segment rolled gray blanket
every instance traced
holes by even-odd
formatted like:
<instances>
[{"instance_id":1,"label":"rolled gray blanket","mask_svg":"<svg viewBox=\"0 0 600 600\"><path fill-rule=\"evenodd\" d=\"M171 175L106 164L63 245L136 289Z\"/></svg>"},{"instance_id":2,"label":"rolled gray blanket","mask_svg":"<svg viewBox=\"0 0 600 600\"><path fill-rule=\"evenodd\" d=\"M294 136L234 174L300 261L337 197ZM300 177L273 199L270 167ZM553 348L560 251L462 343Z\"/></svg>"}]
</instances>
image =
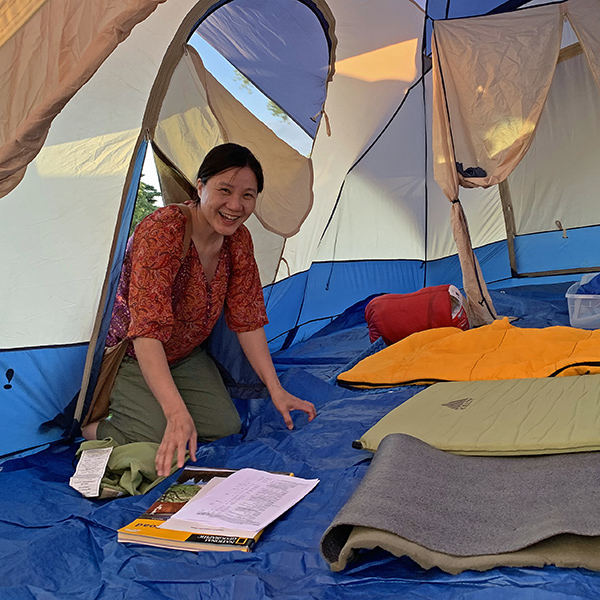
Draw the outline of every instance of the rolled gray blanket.
<instances>
[{"instance_id":1,"label":"rolled gray blanket","mask_svg":"<svg viewBox=\"0 0 600 600\"><path fill-rule=\"evenodd\" d=\"M456 557L467 557L511 553L562 533L590 536L600 536L600 452L510 458L461 456L438 450L415 438L402 434L391 434L383 440L363 481L335 518L321 540L321 553L330 564L343 568L337 561L355 526L388 532L430 550Z\"/></svg>"}]
</instances>

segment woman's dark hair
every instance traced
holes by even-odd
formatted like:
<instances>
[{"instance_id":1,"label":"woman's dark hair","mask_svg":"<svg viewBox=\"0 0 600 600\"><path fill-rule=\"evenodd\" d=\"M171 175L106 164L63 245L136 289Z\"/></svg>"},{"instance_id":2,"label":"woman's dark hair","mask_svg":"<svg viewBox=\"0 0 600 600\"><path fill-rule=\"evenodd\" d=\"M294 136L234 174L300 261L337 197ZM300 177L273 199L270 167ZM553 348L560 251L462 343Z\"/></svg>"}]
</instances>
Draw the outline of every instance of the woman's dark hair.
<instances>
[{"instance_id":1,"label":"woman's dark hair","mask_svg":"<svg viewBox=\"0 0 600 600\"><path fill-rule=\"evenodd\" d=\"M226 143L217 146L210 150L204 159L198 171L197 178L204 186L210 178L228 169L237 167L238 168L249 167L254 173L257 180L257 192L259 193L263 190L264 184L264 177L262 168L259 162L249 149L243 146L233 143Z\"/></svg>"}]
</instances>

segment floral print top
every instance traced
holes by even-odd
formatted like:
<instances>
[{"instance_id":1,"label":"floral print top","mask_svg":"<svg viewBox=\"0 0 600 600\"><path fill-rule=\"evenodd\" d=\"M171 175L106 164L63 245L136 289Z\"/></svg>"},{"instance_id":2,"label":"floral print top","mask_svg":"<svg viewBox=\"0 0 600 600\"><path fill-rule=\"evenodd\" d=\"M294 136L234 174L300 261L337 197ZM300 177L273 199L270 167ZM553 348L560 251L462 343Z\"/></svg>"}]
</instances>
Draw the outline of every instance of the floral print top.
<instances>
[{"instance_id":1,"label":"floral print top","mask_svg":"<svg viewBox=\"0 0 600 600\"><path fill-rule=\"evenodd\" d=\"M250 232L243 224L234 234L225 237L214 276L209 284L193 241L182 263L186 218L176 204L158 209L141 222L128 242L112 314L106 346L110 348L126 338L147 337L160 340L163 344L169 365L186 357L209 336L224 307L227 324L234 332L254 331L268 323L258 269L254 257ZM136 358L132 344L126 354Z\"/></svg>"}]
</instances>

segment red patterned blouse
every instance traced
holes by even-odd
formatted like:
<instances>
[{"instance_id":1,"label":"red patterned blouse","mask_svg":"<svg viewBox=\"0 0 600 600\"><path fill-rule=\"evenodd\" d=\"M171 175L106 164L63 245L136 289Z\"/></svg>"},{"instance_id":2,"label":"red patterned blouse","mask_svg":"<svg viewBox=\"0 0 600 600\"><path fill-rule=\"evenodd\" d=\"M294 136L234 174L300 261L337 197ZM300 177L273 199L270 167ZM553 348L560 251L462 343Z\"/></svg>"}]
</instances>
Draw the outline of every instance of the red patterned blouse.
<instances>
[{"instance_id":1,"label":"red patterned blouse","mask_svg":"<svg viewBox=\"0 0 600 600\"><path fill-rule=\"evenodd\" d=\"M171 205L157 210L141 222L128 242L112 314L106 346L111 348L124 338L148 337L160 340L163 344L169 365L186 357L209 336L224 307L227 324L235 332L253 331L268 324L258 270L254 257L252 240L248 229L242 225L233 235L225 237L214 276L209 285L194 244L191 243L185 259L181 261L186 218L177 206ZM135 353L131 344L127 354L135 359Z\"/></svg>"}]
</instances>

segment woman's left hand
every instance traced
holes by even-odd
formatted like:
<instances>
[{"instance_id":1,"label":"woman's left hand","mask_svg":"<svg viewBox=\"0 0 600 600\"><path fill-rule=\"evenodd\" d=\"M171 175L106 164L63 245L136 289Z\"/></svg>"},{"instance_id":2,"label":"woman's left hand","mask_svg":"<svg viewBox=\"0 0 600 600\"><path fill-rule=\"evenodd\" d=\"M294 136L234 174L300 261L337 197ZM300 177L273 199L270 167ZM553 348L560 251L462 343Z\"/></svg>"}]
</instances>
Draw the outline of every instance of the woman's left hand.
<instances>
[{"instance_id":1,"label":"woman's left hand","mask_svg":"<svg viewBox=\"0 0 600 600\"><path fill-rule=\"evenodd\" d=\"M276 391L271 393L271 398L275 408L279 411L283 418L288 429L293 429L293 422L290 413L293 410L299 410L305 412L308 416L308 420L311 421L316 417L316 410L314 405L310 402L301 399L291 394L281 387Z\"/></svg>"}]
</instances>

